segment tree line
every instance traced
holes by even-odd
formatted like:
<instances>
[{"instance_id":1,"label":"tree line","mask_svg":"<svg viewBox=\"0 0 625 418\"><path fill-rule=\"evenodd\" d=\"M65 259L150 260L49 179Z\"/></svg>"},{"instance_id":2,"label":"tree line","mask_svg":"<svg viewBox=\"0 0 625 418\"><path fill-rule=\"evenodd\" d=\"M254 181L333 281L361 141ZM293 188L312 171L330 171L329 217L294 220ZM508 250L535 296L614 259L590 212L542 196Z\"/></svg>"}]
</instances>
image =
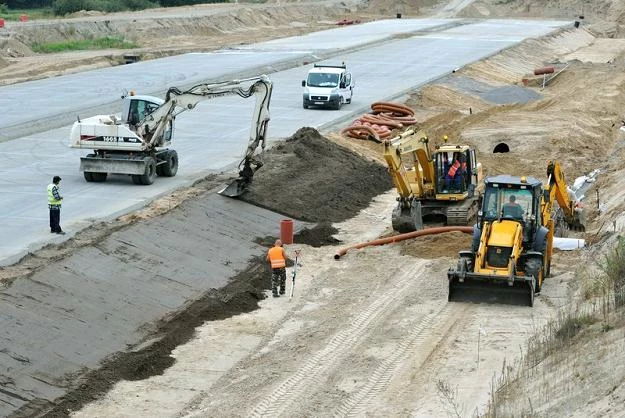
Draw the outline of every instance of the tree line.
<instances>
[{"instance_id":1,"label":"tree line","mask_svg":"<svg viewBox=\"0 0 625 418\"><path fill-rule=\"evenodd\" d=\"M9 9L27 10L28 9L51 9L55 15L61 16L83 10L91 10L107 12L111 12L140 10L157 7L170 7L208 3L215 3L226 2L229 0L0 0L0 6L4 6Z\"/></svg>"}]
</instances>

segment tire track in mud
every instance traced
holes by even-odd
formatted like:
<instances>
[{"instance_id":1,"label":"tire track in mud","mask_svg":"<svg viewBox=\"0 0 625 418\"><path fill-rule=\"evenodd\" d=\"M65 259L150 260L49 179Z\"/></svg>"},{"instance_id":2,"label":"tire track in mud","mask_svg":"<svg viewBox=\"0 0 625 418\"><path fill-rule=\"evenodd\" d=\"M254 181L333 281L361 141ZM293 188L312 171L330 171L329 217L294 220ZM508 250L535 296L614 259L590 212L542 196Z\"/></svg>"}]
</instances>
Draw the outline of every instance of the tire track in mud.
<instances>
[{"instance_id":1,"label":"tire track in mud","mask_svg":"<svg viewBox=\"0 0 625 418\"><path fill-rule=\"evenodd\" d=\"M436 352L440 344L452 330L455 319L464 316L469 306L447 303L438 310L427 315L404 337L396 347L392 355L386 357L371 375L365 385L353 394L334 411L333 416L338 417L364 416L370 410L368 406L375 395L379 394L387 388L397 369L409 356L420 357L419 365L425 363L432 353Z\"/></svg>"},{"instance_id":2,"label":"tire track in mud","mask_svg":"<svg viewBox=\"0 0 625 418\"><path fill-rule=\"evenodd\" d=\"M284 381L261 401L250 413L249 417L279 416L291 404L301 397L312 388L320 386L326 373L334 369L334 365L357 345L375 325L380 318L390 311L389 307L397 302L410 288L415 286L415 277L419 270L423 270L429 260L419 260L406 269L392 288L377 297L368 307L350 320L350 326L333 337L324 348L317 352L292 375Z\"/></svg>"}]
</instances>

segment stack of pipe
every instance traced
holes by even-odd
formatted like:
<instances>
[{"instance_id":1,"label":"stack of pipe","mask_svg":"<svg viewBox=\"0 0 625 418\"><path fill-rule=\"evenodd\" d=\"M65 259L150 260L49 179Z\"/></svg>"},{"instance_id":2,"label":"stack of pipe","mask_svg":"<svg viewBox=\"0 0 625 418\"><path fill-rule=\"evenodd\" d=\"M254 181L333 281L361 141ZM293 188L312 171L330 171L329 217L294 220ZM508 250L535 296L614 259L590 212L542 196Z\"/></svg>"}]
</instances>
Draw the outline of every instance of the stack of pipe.
<instances>
[{"instance_id":1,"label":"stack of pipe","mask_svg":"<svg viewBox=\"0 0 625 418\"><path fill-rule=\"evenodd\" d=\"M385 102L376 102L371 105L372 113L365 114L353 121L351 125L342 130L341 134L354 138L361 139L370 139L380 143L392 136L392 130L415 124L414 112L410 107L400 104Z\"/></svg>"}]
</instances>

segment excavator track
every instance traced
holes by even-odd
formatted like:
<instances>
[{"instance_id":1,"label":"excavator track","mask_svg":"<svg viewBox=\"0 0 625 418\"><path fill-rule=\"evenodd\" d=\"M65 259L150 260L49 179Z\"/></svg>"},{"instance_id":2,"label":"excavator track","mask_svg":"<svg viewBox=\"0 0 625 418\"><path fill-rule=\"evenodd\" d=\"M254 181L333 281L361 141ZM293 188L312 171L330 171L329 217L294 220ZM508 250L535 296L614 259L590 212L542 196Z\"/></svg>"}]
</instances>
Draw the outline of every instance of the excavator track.
<instances>
[{"instance_id":1,"label":"excavator track","mask_svg":"<svg viewBox=\"0 0 625 418\"><path fill-rule=\"evenodd\" d=\"M464 201L461 204L451 205L447 207L447 213L446 217L448 226L457 226L470 225L475 220L478 209L478 200L471 198Z\"/></svg>"}]
</instances>

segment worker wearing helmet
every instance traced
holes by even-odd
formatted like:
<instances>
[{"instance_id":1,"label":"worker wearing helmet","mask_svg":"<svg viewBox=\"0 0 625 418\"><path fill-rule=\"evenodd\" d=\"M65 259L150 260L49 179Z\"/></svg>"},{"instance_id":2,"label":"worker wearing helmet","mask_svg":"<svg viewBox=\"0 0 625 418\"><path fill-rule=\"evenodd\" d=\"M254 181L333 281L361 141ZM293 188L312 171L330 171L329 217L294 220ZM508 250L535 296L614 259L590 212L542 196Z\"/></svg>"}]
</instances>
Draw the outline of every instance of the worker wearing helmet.
<instances>
[{"instance_id":1,"label":"worker wearing helmet","mask_svg":"<svg viewBox=\"0 0 625 418\"><path fill-rule=\"evenodd\" d=\"M286 282L286 264L287 256L280 239L276 239L274 246L268 251L266 259L270 264L272 271L271 284L273 297L278 297L285 294ZM279 293L277 292L279 287Z\"/></svg>"},{"instance_id":2,"label":"worker wearing helmet","mask_svg":"<svg viewBox=\"0 0 625 418\"><path fill-rule=\"evenodd\" d=\"M65 233L60 226L60 216L61 202L63 198L60 193L60 186L59 186L61 179L59 176L54 176L52 183L48 185L47 189L48 201L50 224L51 233L54 233L64 235Z\"/></svg>"}]
</instances>

